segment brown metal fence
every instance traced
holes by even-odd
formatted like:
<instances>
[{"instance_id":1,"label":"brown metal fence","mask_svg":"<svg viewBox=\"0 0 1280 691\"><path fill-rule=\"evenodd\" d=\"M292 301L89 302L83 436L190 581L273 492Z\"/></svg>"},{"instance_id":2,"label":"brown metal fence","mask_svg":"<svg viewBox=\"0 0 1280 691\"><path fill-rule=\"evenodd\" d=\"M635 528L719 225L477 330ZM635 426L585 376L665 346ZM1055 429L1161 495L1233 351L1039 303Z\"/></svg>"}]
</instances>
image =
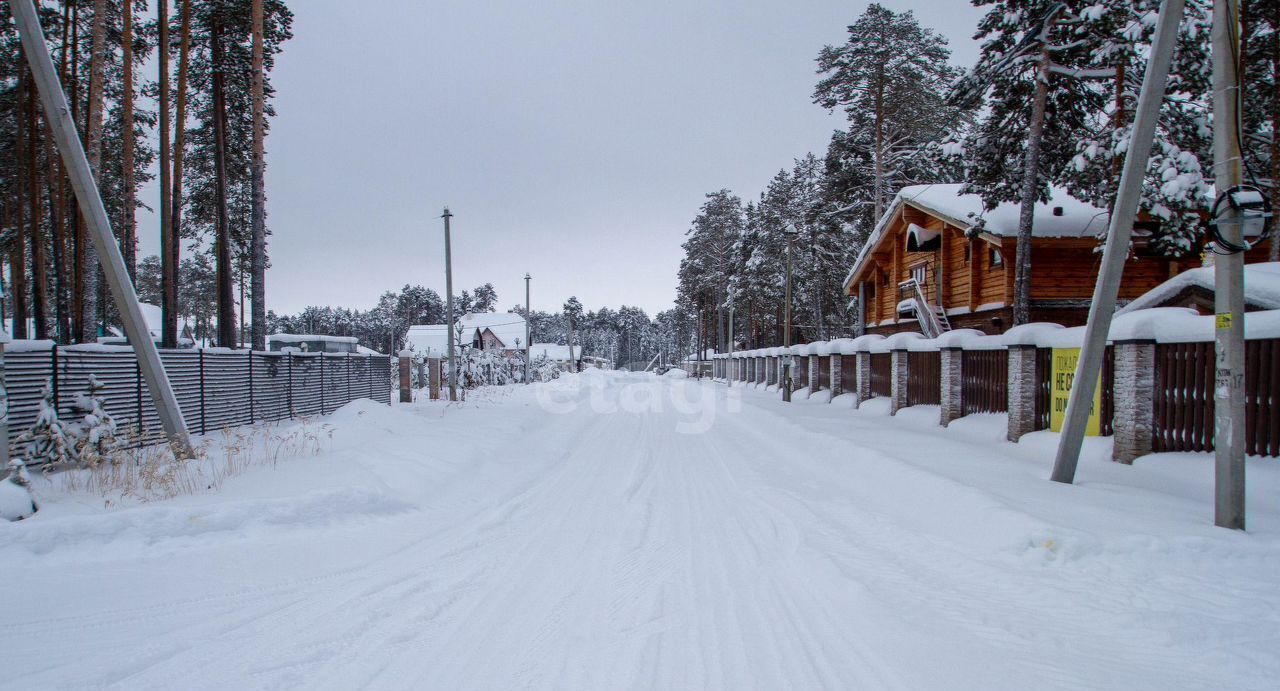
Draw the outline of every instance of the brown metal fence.
<instances>
[{"instance_id":1,"label":"brown metal fence","mask_svg":"<svg viewBox=\"0 0 1280 691\"><path fill-rule=\"evenodd\" d=\"M1246 453L1254 455L1280 456L1280 400L1276 400L1280 393L1280 340L1256 340L1246 342L1245 392L1246 400Z\"/></svg>"},{"instance_id":2,"label":"brown metal fence","mask_svg":"<svg viewBox=\"0 0 1280 691\"><path fill-rule=\"evenodd\" d=\"M846 393L857 393L856 382L857 374L856 355L841 355L841 390Z\"/></svg>"},{"instance_id":3,"label":"brown metal fence","mask_svg":"<svg viewBox=\"0 0 1280 691\"><path fill-rule=\"evenodd\" d=\"M1037 348L1035 366L1036 385L1035 394L1035 430L1046 430L1050 428L1050 414L1052 358L1052 348Z\"/></svg>"},{"instance_id":4,"label":"brown metal fence","mask_svg":"<svg viewBox=\"0 0 1280 691\"><path fill-rule=\"evenodd\" d=\"M1108 345L1105 351L1100 378L1100 435L1105 436L1113 436L1115 387L1114 366L1115 359L1114 346Z\"/></svg>"},{"instance_id":5,"label":"brown metal fence","mask_svg":"<svg viewBox=\"0 0 1280 691\"><path fill-rule=\"evenodd\" d=\"M892 375L892 353L871 353L870 358L870 396L875 397L888 397L892 395L891 385Z\"/></svg>"},{"instance_id":6,"label":"brown metal fence","mask_svg":"<svg viewBox=\"0 0 1280 691\"><path fill-rule=\"evenodd\" d=\"M1156 345L1156 363L1154 401L1153 450L1158 451L1206 451L1212 449L1214 407L1212 390L1214 374L1214 344L1210 342L1161 344Z\"/></svg>"},{"instance_id":7,"label":"brown metal fence","mask_svg":"<svg viewBox=\"0 0 1280 691\"><path fill-rule=\"evenodd\" d=\"M908 376L907 405L940 405L941 377L940 351L927 352L919 352L909 351L907 355L908 361Z\"/></svg>"},{"instance_id":8,"label":"brown metal fence","mask_svg":"<svg viewBox=\"0 0 1280 691\"><path fill-rule=\"evenodd\" d=\"M808 387L808 356L793 355L794 369L794 375L793 388L798 389Z\"/></svg>"},{"instance_id":9,"label":"brown metal fence","mask_svg":"<svg viewBox=\"0 0 1280 691\"><path fill-rule=\"evenodd\" d=\"M826 390L830 390L831 386L831 378L830 357L826 356L819 356L819 370L818 383L819 389Z\"/></svg>"},{"instance_id":10,"label":"brown metal fence","mask_svg":"<svg viewBox=\"0 0 1280 691\"><path fill-rule=\"evenodd\" d=\"M179 349L159 351L188 428L196 434L231 426L331 412L353 400L364 397L383 402L390 400L392 368L388 357L367 355ZM122 430L133 429L139 442L148 443L162 440L161 426L132 349L70 346L5 353L4 382L9 398L9 443L31 426L39 412L43 389L49 385L60 416L71 421L83 414L75 408L78 395L87 392L90 375L104 385L102 395L104 406Z\"/></svg>"},{"instance_id":11,"label":"brown metal fence","mask_svg":"<svg viewBox=\"0 0 1280 691\"><path fill-rule=\"evenodd\" d=\"M1153 449L1157 451L1213 451L1215 405L1213 396L1215 356L1214 342L1157 344L1154 402ZM1246 340L1245 391L1246 453L1253 455L1280 456L1280 401L1276 398L1280 387L1280 341L1274 340Z\"/></svg>"},{"instance_id":12,"label":"brown metal fence","mask_svg":"<svg viewBox=\"0 0 1280 691\"><path fill-rule=\"evenodd\" d=\"M1008 412L1008 354L1005 349L998 350L963 350L961 369L961 395L964 415L979 413L993 413Z\"/></svg>"}]
</instances>

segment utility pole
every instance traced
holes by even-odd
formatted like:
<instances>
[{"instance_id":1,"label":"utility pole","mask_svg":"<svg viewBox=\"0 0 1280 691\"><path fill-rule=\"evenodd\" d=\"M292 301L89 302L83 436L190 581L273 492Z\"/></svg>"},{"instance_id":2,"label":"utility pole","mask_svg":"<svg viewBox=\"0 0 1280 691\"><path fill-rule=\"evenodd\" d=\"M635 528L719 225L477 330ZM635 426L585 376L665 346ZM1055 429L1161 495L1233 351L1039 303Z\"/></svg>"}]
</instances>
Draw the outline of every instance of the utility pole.
<instances>
[{"instance_id":1,"label":"utility pole","mask_svg":"<svg viewBox=\"0 0 1280 691\"><path fill-rule=\"evenodd\" d=\"M527 272L525 277L526 285L526 309L525 320L526 324L525 335L525 355L524 380L526 385L530 383L531 336L531 328L530 324L531 314L530 287L531 274Z\"/></svg>"},{"instance_id":2,"label":"utility pole","mask_svg":"<svg viewBox=\"0 0 1280 691\"><path fill-rule=\"evenodd\" d=\"M789 224L784 231L787 239L786 252L786 273L784 307L784 346L787 350L783 356L784 367L783 388L783 402L790 402L793 384L793 357L789 350L791 345L791 316L792 256L794 239L798 233L798 229L793 224Z\"/></svg>"},{"instance_id":3,"label":"utility pole","mask_svg":"<svg viewBox=\"0 0 1280 691\"><path fill-rule=\"evenodd\" d=\"M446 206L442 215L444 222L446 288L447 298L446 302L447 340L449 371L448 383L449 397L450 402L457 400L456 391L457 380L455 346L453 331L454 325L454 307L452 287L451 260L450 220L452 215Z\"/></svg>"},{"instance_id":4,"label":"utility pole","mask_svg":"<svg viewBox=\"0 0 1280 691\"><path fill-rule=\"evenodd\" d=\"M1143 181L1166 88L1168 74L1184 6L1184 0L1163 0L1135 115L1131 140L1126 153L1117 195L1111 216L1099 274L1090 308L1081 355L1077 364L1051 478L1054 482L1069 483L1073 482L1111 325L1133 226L1141 197Z\"/></svg>"},{"instance_id":5,"label":"utility pole","mask_svg":"<svg viewBox=\"0 0 1280 691\"><path fill-rule=\"evenodd\" d=\"M10 6L32 74L36 81L46 116L65 166L90 237L100 259L102 271L120 315L126 336L137 354L139 368L145 380L167 438L176 457L184 459L194 457L185 420L143 316L135 289L129 278L122 254L113 232L100 194L45 41L33 0L11 0Z\"/></svg>"},{"instance_id":6,"label":"utility pole","mask_svg":"<svg viewBox=\"0 0 1280 691\"><path fill-rule=\"evenodd\" d=\"M1244 305L1243 294L1244 238L1242 213L1230 202L1213 222L1221 242L1213 259L1215 279L1215 343L1216 359L1214 392L1215 414L1215 526L1239 530L1245 529ZM1241 143L1238 138L1240 123L1240 83L1236 58L1239 51L1240 21L1238 0L1214 0L1211 35L1212 59L1214 185L1219 199L1241 184L1242 172Z\"/></svg>"}]
</instances>

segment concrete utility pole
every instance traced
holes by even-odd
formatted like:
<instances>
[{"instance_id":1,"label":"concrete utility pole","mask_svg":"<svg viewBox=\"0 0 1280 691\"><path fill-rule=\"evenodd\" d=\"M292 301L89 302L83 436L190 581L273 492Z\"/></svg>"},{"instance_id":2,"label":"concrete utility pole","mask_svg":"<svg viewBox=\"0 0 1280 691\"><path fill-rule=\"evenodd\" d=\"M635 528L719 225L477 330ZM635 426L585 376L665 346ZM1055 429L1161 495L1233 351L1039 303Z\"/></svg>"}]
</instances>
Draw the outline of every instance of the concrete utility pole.
<instances>
[{"instance_id":1,"label":"concrete utility pole","mask_svg":"<svg viewBox=\"0 0 1280 691\"><path fill-rule=\"evenodd\" d=\"M1234 204L1224 204L1223 213L1215 220L1217 232L1228 247L1219 247L1219 253L1213 257L1215 280L1215 340L1216 362L1214 390L1215 408L1215 526L1241 530L1245 529L1245 472L1244 457L1245 435L1244 364L1245 352L1243 279L1244 248L1243 217ZM1240 49L1240 21L1238 0L1215 0L1213 8L1212 42L1213 140L1215 191L1220 197L1242 183L1241 143L1238 138L1240 113L1240 82L1236 57Z\"/></svg>"},{"instance_id":2,"label":"concrete utility pole","mask_svg":"<svg viewBox=\"0 0 1280 691\"><path fill-rule=\"evenodd\" d=\"M1063 483L1073 482L1111 325L1133 226L1141 196L1143 181L1166 88L1168 74L1185 0L1163 0L1151 52L1137 106L1131 138L1126 154L1117 196L1111 216L1099 274L1086 324L1085 339L1074 377L1051 479Z\"/></svg>"},{"instance_id":3,"label":"concrete utility pole","mask_svg":"<svg viewBox=\"0 0 1280 691\"><path fill-rule=\"evenodd\" d=\"M446 206L442 215L444 222L446 285L447 298L446 303L447 340L449 371L448 382L449 398L451 402L457 400L456 390L457 378L454 335L453 336L454 320L454 313L451 268L450 220L452 215Z\"/></svg>"},{"instance_id":4,"label":"concrete utility pole","mask_svg":"<svg viewBox=\"0 0 1280 691\"><path fill-rule=\"evenodd\" d=\"M784 347L788 350L784 354L783 401L790 403L793 385L793 357L789 350L791 346L791 313L792 255L794 239L798 234L798 230L793 224L789 224L784 231L787 239L786 252L786 273L784 307Z\"/></svg>"},{"instance_id":5,"label":"concrete utility pole","mask_svg":"<svg viewBox=\"0 0 1280 691\"><path fill-rule=\"evenodd\" d=\"M116 240L47 46L32 0L11 0L10 6L32 74L35 78L48 123L65 166L89 234L100 258L102 271L119 312L128 341L133 347L166 436L177 458L191 458L193 454L188 432L181 410L142 314L136 292L128 276L121 251Z\"/></svg>"},{"instance_id":6,"label":"concrete utility pole","mask_svg":"<svg viewBox=\"0 0 1280 691\"><path fill-rule=\"evenodd\" d=\"M530 324L531 314L530 285L531 275L527 272L525 277L526 285L526 309L525 320L526 324L525 337L525 358L524 379L526 385L530 383L531 337L531 328Z\"/></svg>"}]
</instances>

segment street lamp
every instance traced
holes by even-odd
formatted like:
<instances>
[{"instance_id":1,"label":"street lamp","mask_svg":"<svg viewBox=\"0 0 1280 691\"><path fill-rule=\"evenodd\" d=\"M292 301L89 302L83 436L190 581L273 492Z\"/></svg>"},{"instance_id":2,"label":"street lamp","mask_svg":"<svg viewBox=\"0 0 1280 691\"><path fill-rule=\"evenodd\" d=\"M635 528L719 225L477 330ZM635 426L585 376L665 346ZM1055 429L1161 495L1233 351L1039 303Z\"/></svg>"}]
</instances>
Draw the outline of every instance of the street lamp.
<instances>
[{"instance_id":1,"label":"street lamp","mask_svg":"<svg viewBox=\"0 0 1280 691\"><path fill-rule=\"evenodd\" d=\"M452 215L447 207L445 207L442 216L444 224L447 312L446 318L447 326L447 340L449 371L448 384L450 402L457 401L457 374L454 337L453 333L454 323L454 313L451 268L450 221Z\"/></svg>"},{"instance_id":2,"label":"street lamp","mask_svg":"<svg viewBox=\"0 0 1280 691\"><path fill-rule=\"evenodd\" d=\"M788 223L784 230L784 234L786 238L786 273L784 307L784 346L786 351L783 355L784 372L783 385L783 401L790 402L793 385L793 357L790 352L791 340L791 308L792 258L793 242L800 232L794 223Z\"/></svg>"},{"instance_id":3,"label":"street lamp","mask_svg":"<svg viewBox=\"0 0 1280 691\"><path fill-rule=\"evenodd\" d=\"M530 285L531 275L527 272L524 278L526 282L526 307L525 320L526 324L525 339L525 354L524 381L526 385L530 383L531 331L530 321L531 317Z\"/></svg>"}]
</instances>

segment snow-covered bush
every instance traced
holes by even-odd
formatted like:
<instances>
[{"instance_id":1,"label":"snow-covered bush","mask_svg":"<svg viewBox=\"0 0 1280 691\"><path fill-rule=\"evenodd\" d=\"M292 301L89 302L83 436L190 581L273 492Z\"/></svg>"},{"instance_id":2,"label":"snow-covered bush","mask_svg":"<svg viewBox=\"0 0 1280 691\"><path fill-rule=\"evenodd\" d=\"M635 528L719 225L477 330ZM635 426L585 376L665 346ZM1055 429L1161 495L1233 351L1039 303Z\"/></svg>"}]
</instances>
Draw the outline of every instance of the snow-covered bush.
<instances>
[{"instance_id":1,"label":"snow-covered bush","mask_svg":"<svg viewBox=\"0 0 1280 691\"><path fill-rule=\"evenodd\" d=\"M10 521L15 521L24 519L35 513L39 508L31 493L25 463L20 459L14 459L9 462L9 475L4 481L0 481L0 518Z\"/></svg>"}]
</instances>

